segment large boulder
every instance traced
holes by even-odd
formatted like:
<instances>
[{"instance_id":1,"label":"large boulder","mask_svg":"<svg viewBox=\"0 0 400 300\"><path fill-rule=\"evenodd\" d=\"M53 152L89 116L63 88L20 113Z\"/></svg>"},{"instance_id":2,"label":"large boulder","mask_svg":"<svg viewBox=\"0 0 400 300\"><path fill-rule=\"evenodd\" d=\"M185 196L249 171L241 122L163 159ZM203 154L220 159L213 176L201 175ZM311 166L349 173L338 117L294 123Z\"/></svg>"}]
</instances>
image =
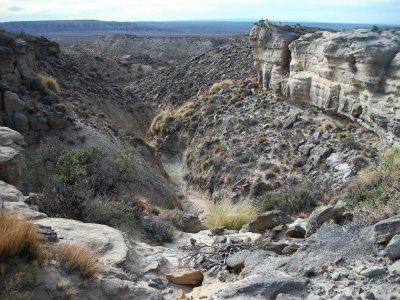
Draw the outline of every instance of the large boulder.
<instances>
[{"instance_id":1,"label":"large boulder","mask_svg":"<svg viewBox=\"0 0 400 300\"><path fill-rule=\"evenodd\" d=\"M128 249L123 236L122 232L118 230L105 225L79 222L75 220L59 218L47 218L35 221L35 223L45 226L50 226L56 233L61 243L72 243L90 248L97 253L99 259L105 263L112 265L118 265L122 263L127 259Z\"/></svg>"},{"instance_id":2,"label":"large boulder","mask_svg":"<svg viewBox=\"0 0 400 300\"><path fill-rule=\"evenodd\" d=\"M324 206L319 208L314 211L313 212L309 218L306 227L306 237L308 237L312 234L315 233L318 228L324 223L331 220L336 220L340 219L345 211L345 206L341 204L337 204L339 205L332 205Z\"/></svg>"},{"instance_id":3,"label":"large boulder","mask_svg":"<svg viewBox=\"0 0 400 300\"><path fill-rule=\"evenodd\" d=\"M373 240L377 243L387 243L391 240L394 235L400 234L400 215L398 215L381 221L377 223L372 227L371 238Z\"/></svg>"},{"instance_id":4,"label":"large boulder","mask_svg":"<svg viewBox=\"0 0 400 300\"><path fill-rule=\"evenodd\" d=\"M268 229L272 229L277 226L292 222L292 219L286 214L282 212L275 210L274 211L270 211L259 215L252 221L248 224L243 227L242 231L246 232L261 233Z\"/></svg>"}]
</instances>

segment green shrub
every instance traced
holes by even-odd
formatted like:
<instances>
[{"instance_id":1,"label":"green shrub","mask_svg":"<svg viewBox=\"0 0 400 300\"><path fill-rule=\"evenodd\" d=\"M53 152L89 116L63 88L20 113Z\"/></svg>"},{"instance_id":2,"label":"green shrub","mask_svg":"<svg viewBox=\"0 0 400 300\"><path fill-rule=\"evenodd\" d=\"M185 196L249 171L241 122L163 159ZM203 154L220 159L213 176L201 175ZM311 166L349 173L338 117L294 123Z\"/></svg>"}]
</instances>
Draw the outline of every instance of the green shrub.
<instances>
[{"instance_id":1,"label":"green shrub","mask_svg":"<svg viewBox=\"0 0 400 300\"><path fill-rule=\"evenodd\" d=\"M353 136L349 136L344 138L341 140L341 151L343 151L347 149L354 150L361 150L363 149L362 145L355 140Z\"/></svg>"},{"instance_id":2,"label":"green shrub","mask_svg":"<svg viewBox=\"0 0 400 300\"><path fill-rule=\"evenodd\" d=\"M249 201L241 201L237 203L233 203L228 200L223 200L210 206L210 213L206 221L208 228L223 227L226 229L238 230L242 228L242 226L250 222L256 217L258 212L257 208L252 205Z\"/></svg>"},{"instance_id":3,"label":"green shrub","mask_svg":"<svg viewBox=\"0 0 400 300\"><path fill-rule=\"evenodd\" d=\"M354 208L361 205L372 205L380 201L385 199L387 189L383 186L369 188L363 185L356 185L348 190L346 197L346 201L349 207Z\"/></svg>"},{"instance_id":4,"label":"green shrub","mask_svg":"<svg viewBox=\"0 0 400 300\"><path fill-rule=\"evenodd\" d=\"M383 174L393 176L399 176L400 174L400 148L393 147L386 150L381 157L380 160L378 167L378 171L382 172Z\"/></svg>"},{"instance_id":5,"label":"green shrub","mask_svg":"<svg viewBox=\"0 0 400 300\"><path fill-rule=\"evenodd\" d=\"M56 168L56 176L59 182L69 185L73 185L79 178L91 175L93 171L91 167L95 159L97 159L100 153L96 148L91 148L89 149L85 149L73 150L66 152L59 157L57 161Z\"/></svg>"},{"instance_id":6,"label":"green shrub","mask_svg":"<svg viewBox=\"0 0 400 300\"><path fill-rule=\"evenodd\" d=\"M311 190L301 186L290 188L274 192L269 192L263 195L262 199L260 204L263 211L278 210L285 212L289 214L294 214L300 212L310 212L323 198L323 193L318 191L311 191Z\"/></svg>"},{"instance_id":7,"label":"green shrub","mask_svg":"<svg viewBox=\"0 0 400 300\"><path fill-rule=\"evenodd\" d=\"M37 275L39 271L39 267L37 262L28 263L18 257L7 262L0 263L0 299L5 300L22 300L29 299L37 284Z\"/></svg>"}]
</instances>

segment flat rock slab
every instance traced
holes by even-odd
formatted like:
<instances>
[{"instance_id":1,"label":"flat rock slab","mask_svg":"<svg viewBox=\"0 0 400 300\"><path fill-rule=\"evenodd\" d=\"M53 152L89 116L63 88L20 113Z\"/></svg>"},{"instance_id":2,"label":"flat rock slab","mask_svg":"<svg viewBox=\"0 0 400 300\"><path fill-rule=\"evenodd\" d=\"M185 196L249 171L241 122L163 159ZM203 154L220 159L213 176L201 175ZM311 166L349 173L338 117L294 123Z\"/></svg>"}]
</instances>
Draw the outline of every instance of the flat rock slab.
<instances>
[{"instance_id":1,"label":"flat rock slab","mask_svg":"<svg viewBox=\"0 0 400 300\"><path fill-rule=\"evenodd\" d=\"M45 218L48 216L45 214L37 211L29 207L30 206L25 203L21 202L6 202L4 203L5 207L5 211L12 214L15 214L21 217L32 220L41 219Z\"/></svg>"},{"instance_id":2,"label":"flat rock slab","mask_svg":"<svg viewBox=\"0 0 400 300\"><path fill-rule=\"evenodd\" d=\"M209 298L214 300L225 299L239 300L246 299L275 299L278 294L302 291L305 287L307 283L306 279L291 276L284 272L280 271L274 271L259 275L254 275L228 285L220 292Z\"/></svg>"},{"instance_id":3,"label":"flat rock slab","mask_svg":"<svg viewBox=\"0 0 400 300\"><path fill-rule=\"evenodd\" d=\"M166 274L166 279L172 283L180 285L191 285L195 286L201 284L204 278L203 274L200 270L192 269L187 269L189 270L184 270L172 273Z\"/></svg>"},{"instance_id":4,"label":"flat rock slab","mask_svg":"<svg viewBox=\"0 0 400 300\"><path fill-rule=\"evenodd\" d=\"M13 186L2 181L0 181L0 200L3 200L7 202L24 202L24 197L22 193L23 192L21 192Z\"/></svg>"},{"instance_id":5,"label":"flat rock slab","mask_svg":"<svg viewBox=\"0 0 400 300\"><path fill-rule=\"evenodd\" d=\"M56 232L61 243L72 243L88 247L97 253L101 261L107 264L116 265L123 263L126 260L128 252L128 248L125 242L122 232L118 230L105 225L89 223L85 223L74 220L59 218L48 218L36 221L35 223L51 227Z\"/></svg>"}]
</instances>

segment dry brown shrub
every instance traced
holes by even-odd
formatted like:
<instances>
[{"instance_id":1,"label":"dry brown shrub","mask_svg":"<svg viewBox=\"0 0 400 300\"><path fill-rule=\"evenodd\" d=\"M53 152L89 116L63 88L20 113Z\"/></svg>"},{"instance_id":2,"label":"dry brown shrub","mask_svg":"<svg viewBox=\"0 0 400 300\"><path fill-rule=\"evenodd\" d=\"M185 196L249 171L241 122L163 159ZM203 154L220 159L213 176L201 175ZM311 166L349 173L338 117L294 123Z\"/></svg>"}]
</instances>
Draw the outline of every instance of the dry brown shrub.
<instances>
[{"instance_id":1,"label":"dry brown shrub","mask_svg":"<svg viewBox=\"0 0 400 300\"><path fill-rule=\"evenodd\" d=\"M0 259L7 259L17 257L33 259L40 259L44 258L45 254L44 248L40 240L40 236L35 225L32 223L15 215L0 213Z\"/></svg>"},{"instance_id":2,"label":"dry brown shrub","mask_svg":"<svg viewBox=\"0 0 400 300\"><path fill-rule=\"evenodd\" d=\"M41 73L43 74L41 74L38 75L39 78L43 84L45 86L52 91L56 93L59 93L61 90L58 83L56 79L50 75Z\"/></svg>"},{"instance_id":3,"label":"dry brown shrub","mask_svg":"<svg viewBox=\"0 0 400 300\"><path fill-rule=\"evenodd\" d=\"M54 257L57 262L69 272L78 271L82 277L91 277L99 271L99 264L98 259L96 253L89 249L85 247L72 244L62 244L56 246L54 250Z\"/></svg>"},{"instance_id":4,"label":"dry brown shrub","mask_svg":"<svg viewBox=\"0 0 400 300\"><path fill-rule=\"evenodd\" d=\"M225 79L225 80L218 82L214 83L211 87L209 91L211 93L215 93L220 91L221 89L233 86L234 82L233 81L229 79Z\"/></svg>"}]
</instances>

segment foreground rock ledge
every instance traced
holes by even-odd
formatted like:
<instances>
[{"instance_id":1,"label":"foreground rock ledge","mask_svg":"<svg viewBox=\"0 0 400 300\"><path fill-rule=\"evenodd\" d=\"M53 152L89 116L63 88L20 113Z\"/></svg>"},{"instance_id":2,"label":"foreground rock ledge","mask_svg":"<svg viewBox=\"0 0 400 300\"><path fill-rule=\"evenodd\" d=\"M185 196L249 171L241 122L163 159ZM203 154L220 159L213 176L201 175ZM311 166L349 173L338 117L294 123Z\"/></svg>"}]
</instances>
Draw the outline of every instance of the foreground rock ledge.
<instances>
[{"instance_id":1,"label":"foreground rock ledge","mask_svg":"<svg viewBox=\"0 0 400 300\"><path fill-rule=\"evenodd\" d=\"M61 242L72 243L88 247L97 253L100 260L104 263L112 265L118 265L122 263L127 259L128 249L123 236L122 232L118 230L105 225L86 223L74 220L59 218L47 218L36 221L35 223L45 226L50 226L56 233Z\"/></svg>"}]
</instances>

